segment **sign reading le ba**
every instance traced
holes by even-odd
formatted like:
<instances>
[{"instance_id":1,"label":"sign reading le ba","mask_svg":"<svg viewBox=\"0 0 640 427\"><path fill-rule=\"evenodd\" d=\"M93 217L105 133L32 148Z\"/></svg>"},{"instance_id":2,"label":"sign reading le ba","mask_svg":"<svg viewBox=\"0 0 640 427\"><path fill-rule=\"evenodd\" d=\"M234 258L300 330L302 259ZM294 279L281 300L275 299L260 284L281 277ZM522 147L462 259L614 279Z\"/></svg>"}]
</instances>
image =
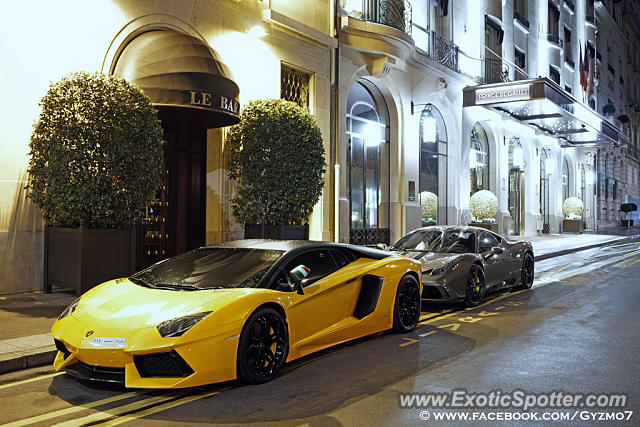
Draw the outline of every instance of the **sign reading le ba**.
<instances>
[{"instance_id":1,"label":"sign reading le ba","mask_svg":"<svg viewBox=\"0 0 640 427\"><path fill-rule=\"evenodd\" d=\"M196 106L206 107L224 110L237 114L239 109L239 103L235 99L231 99L221 95L212 97L212 94L208 92L193 91L189 91L189 104Z\"/></svg>"},{"instance_id":2,"label":"sign reading le ba","mask_svg":"<svg viewBox=\"0 0 640 427\"><path fill-rule=\"evenodd\" d=\"M530 87L529 83L524 85L513 85L505 87L483 88L478 88L475 92L476 97L475 102L476 105L505 102L530 100Z\"/></svg>"}]
</instances>

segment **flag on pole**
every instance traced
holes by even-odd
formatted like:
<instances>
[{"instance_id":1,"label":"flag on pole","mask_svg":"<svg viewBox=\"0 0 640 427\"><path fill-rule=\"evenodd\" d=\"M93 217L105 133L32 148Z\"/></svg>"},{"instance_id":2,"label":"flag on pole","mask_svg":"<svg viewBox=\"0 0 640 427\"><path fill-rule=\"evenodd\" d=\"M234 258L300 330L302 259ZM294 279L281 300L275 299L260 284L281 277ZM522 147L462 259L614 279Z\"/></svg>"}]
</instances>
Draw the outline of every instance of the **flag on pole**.
<instances>
[{"instance_id":1,"label":"flag on pole","mask_svg":"<svg viewBox=\"0 0 640 427\"><path fill-rule=\"evenodd\" d=\"M585 67L585 63L583 60L582 51L582 47L580 43L580 55L579 70L580 76L579 74L580 80L580 85L585 92L586 88L586 84L587 82L586 80Z\"/></svg>"},{"instance_id":2,"label":"flag on pole","mask_svg":"<svg viewBox=\"0 0 640 427\"><path fill-rule=\"evenodd\" d=\"M586 61L587 81L587 102L593 97L595 88L594 87L594 72L595 64L590 56L588 48L586 48L586 55L587 63Z\"/></svg>"}]
</instances>

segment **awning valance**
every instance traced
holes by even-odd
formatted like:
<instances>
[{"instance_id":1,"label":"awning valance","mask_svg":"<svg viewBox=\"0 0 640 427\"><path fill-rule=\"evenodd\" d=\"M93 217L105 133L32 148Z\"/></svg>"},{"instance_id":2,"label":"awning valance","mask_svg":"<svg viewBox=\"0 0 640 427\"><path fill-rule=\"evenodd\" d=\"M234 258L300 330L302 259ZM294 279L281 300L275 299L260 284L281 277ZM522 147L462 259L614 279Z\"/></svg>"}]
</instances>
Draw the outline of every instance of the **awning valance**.
<instances>
[{"instance_id":1,"label":"awning valance","mask_svg":"<svg viewBox=\"0 0 640 427\"><path fill-rule=\"evenodd\" d=\"M536 79L468 87L463 90L463 107L481 106L505 114L526 125L558 139L562 146L584 146L613 144L618 145L620 130L600 115L574 98L554 82L547 78Z\"/></svg>"},{"instance_id":2,"label":"awning valance","mask_svg":"<svg viewBox=\"0 0 640 427\"><path fill-rule=\"evenodd\" d=\"M202 40L192 36L172 30L154 30L140 34L129 42L120 53L112 70L112 74L122 77L140 87L151 99L154 105L161 107L179 107L200 110L199 117L203 117L208 128L228 126L239 122L239 88L233 80L230 71L219 59L217 53Z\"/></svg>"}]
</instances>

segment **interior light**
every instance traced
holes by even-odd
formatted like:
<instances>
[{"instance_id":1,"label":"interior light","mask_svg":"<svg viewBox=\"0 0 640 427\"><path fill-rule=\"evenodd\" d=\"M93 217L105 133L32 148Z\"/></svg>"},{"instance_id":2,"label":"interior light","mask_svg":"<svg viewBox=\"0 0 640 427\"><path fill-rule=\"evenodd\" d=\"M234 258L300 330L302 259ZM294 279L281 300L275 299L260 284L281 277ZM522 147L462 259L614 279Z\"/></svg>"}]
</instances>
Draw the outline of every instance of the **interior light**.
<instances>
[{"instance_id":1,"label":"interior light","mask_svg":"<svg viewBox=\"0 0 640 427\"><path fill-rule=\"evenodd\" d=\"M261 38L267 35L266 31L262 25L255 25L247 31L248 34L253 37L257 38Z\"/></svg>"},{"instance_id":2,"label":"interior light","mask_svg":"<svg viewBox=\"0 0 640 427\"><path fill-rule=\"evenodd\" d=\"M595 175L593 171L589 170L590 171L586 171L585 176L586 184L594 184L595 182Z\"/></svg>"},{"instance_id":3,"label":"interior light","mask_svg":"<svg viewBox=\"0 0 640 427\"><path fill-rule=\"evenodd\" d=\"M470 167L471 169L475 169L477 165L477 150L473 149L470 150L469 159Z\"/></svg>"},{"instance_id":4,"label":"interior light","mask_svg":"<svg viewBox=\"0 0 640 427\"><path fill-rule=\"evenodd\" d=\"M368 147L375 147L379 145L382 140L381 135L381 131L380 133L381 128L378 124L374 123L368 123L364 126L362 135L363 135L365 145Z\"/></svg>"},{"instance_id":5,"label":"interior light","mask_svg":"<svg viewBox=\"0 0 640 427\"><path fill-rule=\"evenodd\" d=\"M545 160L545 171L547 175L553 175L555 171L555 163L551 157L547 157Z\"/></svg>"},{"instance_id":6,"label":"interior light","mask_svg":"<svg viewBox=\"0 0 640 427\"><path fill-rule=\"evenodd\" d=\"M524 165L523 150L520 146L515 146L513 150L513 167L522 169Z\"/></svg>"},{"instance_id":7,"label":"interior light","mask_svg":"<svg viewBox=\"0 0 640 427\"><path fill-rule=\"evenodd\" d=\"M422 133L423 131L422 140L424 142L436 142L436 136L437 130L436 125L436 121L434 117L425 117L422 122Z\"/></svg>"}]
</instances>

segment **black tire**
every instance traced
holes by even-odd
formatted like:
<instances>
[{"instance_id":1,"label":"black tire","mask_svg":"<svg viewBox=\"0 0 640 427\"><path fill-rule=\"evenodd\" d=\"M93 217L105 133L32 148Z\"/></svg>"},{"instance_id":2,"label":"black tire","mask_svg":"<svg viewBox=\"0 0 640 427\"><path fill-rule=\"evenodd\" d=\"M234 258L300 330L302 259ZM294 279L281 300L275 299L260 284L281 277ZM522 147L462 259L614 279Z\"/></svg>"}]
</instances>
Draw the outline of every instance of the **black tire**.
<instances>
[{"instance_id":1,"label":"black tire","mask_svg":"<svg viewBox=\"0 0 640 427\"><path fill-rule=\"evenodd\" d=\"M474 307L478 305L484 297L486 290L486 285L484 271L479 265L473 264L468 273L465 285L465 305L468 307Z\"/></svg>"},{"instance_id":2,"label":"black tire","mask_svg":"<svg viewBox=\"0 0 640 427\"><path fill-rule=\"evenodd\" d=\"M534 259L530 253L525 253L521 269L521 282L520 289L531 289L534 279Z\"/></svg>"},{"instance_id":3,"label":"black tire","mask_svg":"<svg viewBox=\"0 0 640 427\"><path fill-rule=\"evenodd\" d=\"M270 381L274 378L285 363L289 347L287 324L279 312L269 307L264 307L254 312L244 325L239 341L237 359L237 377L240 382L246 384L258 384Z\"/></svg>"},{"instance_id":4,"label":"black tire","mask_svg":"<svg viewBox=\"0 0 640 427\"><path fill-rule=\"evenodd\" d=\"M412 331L416 326L419 320L421 311L421 302L420 287L418 282L412 275L406 275L400 281L397 288L393 313L393 331L397 333L407 333Z\"/></svg>"}]
</instances>

